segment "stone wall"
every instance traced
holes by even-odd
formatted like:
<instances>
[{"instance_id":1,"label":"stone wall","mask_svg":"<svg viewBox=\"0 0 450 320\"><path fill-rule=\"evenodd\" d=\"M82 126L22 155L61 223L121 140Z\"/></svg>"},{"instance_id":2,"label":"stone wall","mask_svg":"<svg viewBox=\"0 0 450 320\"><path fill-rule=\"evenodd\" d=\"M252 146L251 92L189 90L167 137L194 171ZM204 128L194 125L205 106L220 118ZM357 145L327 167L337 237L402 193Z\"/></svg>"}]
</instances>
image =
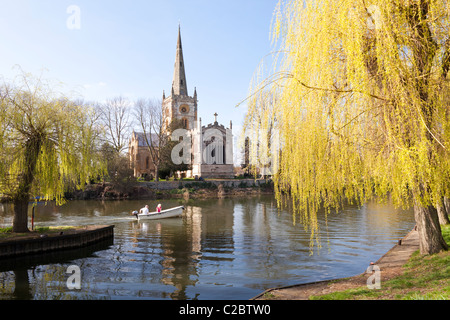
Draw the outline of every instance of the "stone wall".
<instances>
[{"instance_id":1,"label":"stone wall","mask_svg":"<svg viewBox=\"0 0 450 320\"><path fill-rule=\"evenodd\" d=\"M36 238L30 238L2 241L0 243L0 258L40 253L66 249L80 248L109 238L113 238L114 236L113 226L87 226L86 228L75 232L63 234L64 235L49 235Z\"/></svg>"},{"instance_id":2,"label":"stone wall","mask_svg":"<svg viewBox=\"0 0 450 320\"><path fill-rule=\"evenodd\" d=\"M265 184L270 180L266 179L257 179L259 180L251 179L232 179L228 180L214 179L215 180L199 181L190 181L192 180L184 181L185 180L177 181L170 181L148 182L147 181L146 186L151 189L162 190L170 190L179 188L180 185L184 187L186 184L189 185L193 183L197 184L200 187L202 183L209 184L213 184L217 186L221 184L225 187L248 187L259 186Z\"/></svg>"}]
</instances>

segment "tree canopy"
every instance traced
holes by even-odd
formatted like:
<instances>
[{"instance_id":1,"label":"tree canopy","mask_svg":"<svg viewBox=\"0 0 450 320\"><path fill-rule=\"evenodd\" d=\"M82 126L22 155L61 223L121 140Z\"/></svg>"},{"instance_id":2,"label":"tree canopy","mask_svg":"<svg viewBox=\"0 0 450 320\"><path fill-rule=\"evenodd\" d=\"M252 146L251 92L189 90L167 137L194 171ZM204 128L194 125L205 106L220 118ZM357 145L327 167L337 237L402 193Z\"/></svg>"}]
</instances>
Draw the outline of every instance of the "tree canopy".
<instances>
[{"instance_id":1,"label":"tree canopy","mask_svg":"<svg viewBox=\"0 0 450 320\"><path fill-rule=\"evenodd\" d=\"M422 209L431 210L424 218L434 219L436 203L444 196L450 196L450 85L449 79L450 55L450 5L448 1L421 0L365 1L342 0L306 1L280 1L275 13L272 32L276 50L274 68L269 75L258 74L251 88L246 123L247 133L260 135L272 126L279 133L281 152L278 170L274 177L278 201L282 203L282 194L289 193L294 210L311 231L311 241L318 240L317 210L322 209L341 208L347 200L362 204L370 199L392 199L393 203L406 208L414 206L419 227L428 230L417 215ZM421 252L428 253L445 248L439 229L432 236L438 239L426 248L425 242L421 241Z\"/></svg>"},{"instance_id":2,"label":"tree canopy","mask_svg":"<svg viewBox=\"0 0 450 320\"><path fill-rule=\"evenodd\" d=\"M39 197L43 200L55 200L59 204L64 201L64 192L71 186L81 188L93 178L103 172L103 164L98 159L96 150L97 132L92 114L93 110L89 106L80 105L61 95L55 93L45 81L24 74L17 83L11 84L3 84L0 89L0 193L12 199L15 211L13 231L18 232L27 231L27 210L30 197Z\"/></svg>"}]
</instances>

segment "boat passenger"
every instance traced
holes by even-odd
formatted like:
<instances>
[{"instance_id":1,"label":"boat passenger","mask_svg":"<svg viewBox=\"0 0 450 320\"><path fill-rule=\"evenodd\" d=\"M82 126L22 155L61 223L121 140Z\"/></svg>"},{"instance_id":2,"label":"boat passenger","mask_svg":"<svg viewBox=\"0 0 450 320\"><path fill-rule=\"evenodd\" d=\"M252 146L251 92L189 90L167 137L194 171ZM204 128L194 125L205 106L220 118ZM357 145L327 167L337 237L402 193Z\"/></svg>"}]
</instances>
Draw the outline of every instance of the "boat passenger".
<instances>
[{"instance_id":1,"label":"boat passenger","mask_svg":"<svg viewBox=\"0 0 450 320\"><path fill-rule=\"evenodd\" d=\"M146 207L141 208L140 211L141 214L149 214L149 206L147 205L144 206Z\"/></svg>"},{"instance_id":2,"label":"boat passenger","mask_svg":"<svg viewBox=\"0 0 450 320\"><path fill-rule=\"evenodd\" d=\"M161 204L158 204L157 208L156 209L157 212L160 213L162 208L161 209Z\"/></svg>"}]
</instances>

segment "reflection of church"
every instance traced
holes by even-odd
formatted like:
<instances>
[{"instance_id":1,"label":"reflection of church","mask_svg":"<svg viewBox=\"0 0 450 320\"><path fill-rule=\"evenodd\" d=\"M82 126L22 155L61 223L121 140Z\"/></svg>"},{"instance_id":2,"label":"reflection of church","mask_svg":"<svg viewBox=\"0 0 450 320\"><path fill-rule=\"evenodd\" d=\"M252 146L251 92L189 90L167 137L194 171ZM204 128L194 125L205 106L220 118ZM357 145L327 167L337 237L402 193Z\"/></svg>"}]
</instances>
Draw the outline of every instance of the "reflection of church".
<instances>
[{"instance_id":1,"label":"reflection of church","mask_svg":"<svg viewBox=\"0 0 450 320\"><path fill-rule=\"evenodd\" d=\"M233 165L233 144L232 125L230 120L230 128L226 128L217 122L218 113L214 113L215 119L214 123L203 126L201 124L201 118L198 120L198 107L197 92L195 88L192 98L188 93L181 39L181 33L179 29L171 95L167 97L163 91L162 109L164 125L167 128L173 120L180 120L183 127L188 130L191 140L191 148L192 170L187 171L187 176L209 178L231 178L234 176ZM138 176L142 174L135 167L135 175ZM132 156L135 160L139 155Z\"/></svg>"}]
</instances>

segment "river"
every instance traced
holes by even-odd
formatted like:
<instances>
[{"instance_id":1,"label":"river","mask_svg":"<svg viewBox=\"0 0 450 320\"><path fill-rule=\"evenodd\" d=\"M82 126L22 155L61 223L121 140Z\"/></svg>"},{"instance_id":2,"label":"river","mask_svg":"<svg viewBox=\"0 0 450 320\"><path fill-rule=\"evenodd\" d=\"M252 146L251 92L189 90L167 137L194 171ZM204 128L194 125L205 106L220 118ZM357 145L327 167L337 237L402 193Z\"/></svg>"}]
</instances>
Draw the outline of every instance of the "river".
<instances>
[{"instance_id":1,"label":"river","mask_svg":"<svg viewBox=\"0 0 450 320\"><path fill-rule=\"evenodd\" d=\"M59 208L53 204L38 204L35 213L35 225L67 225L114 224L114 241L83 249L16 259L0 260L0 299L133 299L239 300L249 299L269 288L351 276L364 272L371 261L376 261L415 226L412 210L405 211L397 209L388 204L371 203L361 208L351 206L337 214L330 214L326 220L324 213L319 213L321 248L315 247L311 255L309 233L293 217L287 210L278 210L272 196L252 196L254 197L180 201L182 200L160 200L163 209L184 204L186 209L183 218L155 221L132 221L122 219L146 204L153 208L159 203L155 201L71 201ZM12 209L3 203L0 207L0 228L12 224ZM68 287L70 265L79 268L80 289Z\"/></svg>"}]
</instances>

